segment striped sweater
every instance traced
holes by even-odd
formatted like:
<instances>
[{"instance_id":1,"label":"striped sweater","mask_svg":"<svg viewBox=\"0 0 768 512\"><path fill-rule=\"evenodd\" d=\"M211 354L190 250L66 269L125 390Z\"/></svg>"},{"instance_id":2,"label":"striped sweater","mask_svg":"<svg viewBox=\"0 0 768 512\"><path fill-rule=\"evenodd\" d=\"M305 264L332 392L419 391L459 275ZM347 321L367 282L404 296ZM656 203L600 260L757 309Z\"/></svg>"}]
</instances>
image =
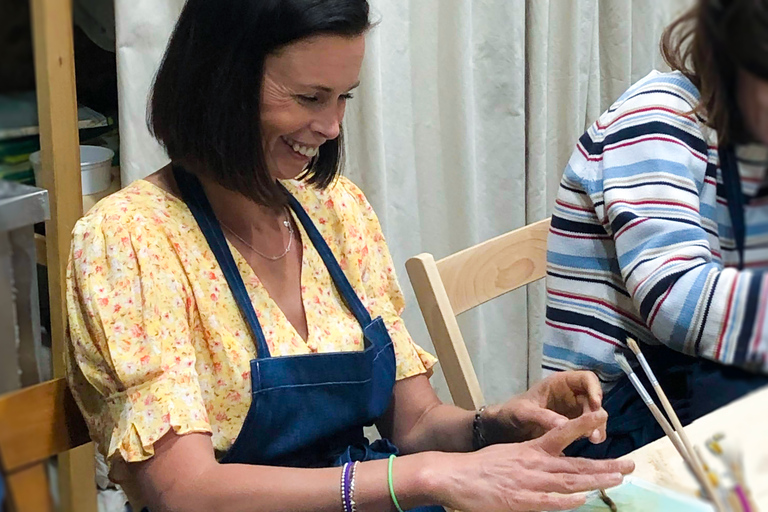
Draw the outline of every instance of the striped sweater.
<instances>
[{"instance_id":1,"label":"striped sweater","mask_svg":"<svg viewBox=\"0 0 768 512\"><path fill-rule=\"evenodd\" d=\"M625 341L627 335L648 344L663 344L675 350L732 365L768 372L768 183L764 177L768 162L768 148L759 144L735 148L745 199L745 270L736 270L738 261L719 163L716 133L691 113L699 98L698 90L681 74L653 72L634 85L599 118L580 139L564 171L554 211L548 243L546 336L543 357L544 373L568 369L590 369L597 373L607 391L623 374L614 360L614 352L627 352Z\"/></svg>"}]
</instances>

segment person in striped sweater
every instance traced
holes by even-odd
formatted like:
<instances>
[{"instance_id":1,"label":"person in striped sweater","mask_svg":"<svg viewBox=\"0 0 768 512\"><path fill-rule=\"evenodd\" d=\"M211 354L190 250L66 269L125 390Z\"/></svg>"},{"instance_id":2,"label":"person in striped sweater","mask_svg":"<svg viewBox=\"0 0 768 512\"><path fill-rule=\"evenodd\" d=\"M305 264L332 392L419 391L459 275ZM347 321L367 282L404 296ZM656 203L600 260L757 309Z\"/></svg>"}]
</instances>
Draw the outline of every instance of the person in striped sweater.
<instances>
[{"instance_id":1,"label":"person in striped sweater","mask_svg":"<svg viewBox=\"0 0 768 512\"><path fill-rule=\"evenodd\" d=\"M625 92L580 138L564 172L552 218L548 247L546 335L543 357L544 373L574 369L591 369L602 381L608 418L608 440L599 446L577 441L565 453L598 458L620 456L664 435L615 361L615 353L629 354L627 337L637 339L685 424L768 382L768 140L768 0L699 0L695 6L666 29L660 47L673 72L652 72Z\"/></svg>"}]
</instances>

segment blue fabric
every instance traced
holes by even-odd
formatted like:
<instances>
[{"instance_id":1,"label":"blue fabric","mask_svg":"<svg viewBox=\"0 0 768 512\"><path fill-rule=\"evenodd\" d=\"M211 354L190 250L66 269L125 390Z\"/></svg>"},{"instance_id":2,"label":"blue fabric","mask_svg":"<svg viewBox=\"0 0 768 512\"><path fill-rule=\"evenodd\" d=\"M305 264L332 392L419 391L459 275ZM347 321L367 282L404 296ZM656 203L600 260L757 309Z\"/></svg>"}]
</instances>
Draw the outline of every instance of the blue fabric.
<instances>
[{"instance_id":1,"label":"blue fabric","mask_svg":"<svg viewBox=\"0 0 768 512\"><path fill-rule=\"evenodd\" d=\"M661 386L667 395L683 426L755 390L768 385L768 377L750 373L740 369L685 355L663 346L654 347L644 346L643 351ZM566 455L598 459L617 458L664 436L664 432L625 375L604 397L603 406L608 413L607 440L597 446L584 439L575 442L564 451ZM636 373L651 395L655 395L649 382L639 365L634 365Z\"/></svg>"},{"instance_id":2,"label":"blue fabric","mask_svg":"<svg viewBox=\"0 0 768 512\"><path fill-rule=\"evenodd\" d=\"M174 174L184 200L198 223L220 265L239 307L257 342L257 358L251 361L252 402L241 431L231 448L222 459L222 463L256 464L295 467L326 467L339 466L348 461L386 458L397 450L387 441L381 440L369 445L363 434L363 426L372 424L384 414L391 401L395 378L396 365L393 343L381 317L373 319L350 284L324 239L298 201L287 193L290 205L322 259L343 299L360 324L364 337L364 350L359 352L345 352L279 357L272 357L256 314L220 226L197 178L176 166ZM443 510L441 506L418 510Z\"/></svg>"},{"instance_id":3,"label":"blue fabric","mask_svg":"<svg viewBox=\"0 0 768 512\"><path fill-rule=\"evenodd\" d=\"M719 149L719 156L722 172L723 184L726 191L727 202L733 230L733 236L737 249L739 260L738 268L741 270L744 266L744 256L746 229L744 207L746 201L743 194L738 166L733 146Z\"/></svg>"}]
</instances>

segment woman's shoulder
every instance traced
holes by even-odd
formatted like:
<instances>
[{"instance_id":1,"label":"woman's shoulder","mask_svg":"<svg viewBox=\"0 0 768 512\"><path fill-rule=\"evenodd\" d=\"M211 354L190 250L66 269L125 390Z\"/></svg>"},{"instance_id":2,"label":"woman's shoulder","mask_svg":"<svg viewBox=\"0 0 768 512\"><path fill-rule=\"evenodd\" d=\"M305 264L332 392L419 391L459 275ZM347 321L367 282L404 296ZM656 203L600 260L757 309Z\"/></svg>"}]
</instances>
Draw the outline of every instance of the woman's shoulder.
<instances>
[{"instance_id":1,"label":"woman's shoulder","mask_svg":"<svg viewBox=\"0 0 768 512\"><path fill-rule=\"evenodd\" d=\"M711 130L706 127L706 122L696 111L700 98L699 91L687 77L678 71L666 72L652 71L633 85L603 113L587 131L580 142L587 145L600 152L604 149L625 142L643 140L663 144L673 140L682 143L706 158L712 138Z\"/></svg>"},{"instance_id":2,"label":"woman's shoulder","mask_svg":"<svg viewBox=\"0 0 768 512\"><path fill-rule=\"evenodd\" d=\"M359 242L380 244L384 239L378 218L361 189L348 178L341 176L334 181L330 186L320 189L308 184L294 181L286 186L302 205L326 240L332 245L343 245L350 241L355 240Z\"/></svg>"},{"instance_id":3,"label":"woman's shoulder","mask_svg":"<svg viewBox=\"0 0 768 512\"><path fill-rule=\"evenodd\" d=\"M697 107L700 99L700 93L696 86L682 73L678 71L664 72L654 70L636 82L623 93L605 113L622 111L647 105L656 105L682 112L689 112Z\"/></svg>"},{"instance_id":4,"label":"woman's shoulder","mask_svg":"<svg viewBox=\"0 0 768 512\"><path fill-rule=\"evenodd\" d=\"M101 231L127 231L138 230L156 232L161 232L163 225L173 221L183 214L183 204L177 199L157 186L145 180L137 180L126 187L104 198L98 203L78 221L73 232L75 238L84 232Z\"/></svg>"},{"instance_id":5,"label":"woman's shoulder","mask_svg":"<svg viewBox=\"0 0 768 512\"><path fill-rule=\"evenodd\" d=\"M365 195L359 187L348 178L344 176L340 176L326 188L320 188L295 180L284 182L287 188L309 212L312 215L321 211L327 213L333 212L338 215L351 214L358 216L373 214L373 211Z\"/></svg>"},{"instance_id":6,"label":"woman's shoulder","mask_svg":"<svg viewBox=\"0 0 768 512\"><path fill-rule=\"evenodd\" d=\"M679 126L692 133L701 134L705 122L694 112L698 106L700 98L699 89L684 75L678 71L666 72L652 71L634 84L623 94L602 114L593 127L598 132L612 132L640 127L647 129L654 126L670 125Z\"/></svg>"}]
</instances>

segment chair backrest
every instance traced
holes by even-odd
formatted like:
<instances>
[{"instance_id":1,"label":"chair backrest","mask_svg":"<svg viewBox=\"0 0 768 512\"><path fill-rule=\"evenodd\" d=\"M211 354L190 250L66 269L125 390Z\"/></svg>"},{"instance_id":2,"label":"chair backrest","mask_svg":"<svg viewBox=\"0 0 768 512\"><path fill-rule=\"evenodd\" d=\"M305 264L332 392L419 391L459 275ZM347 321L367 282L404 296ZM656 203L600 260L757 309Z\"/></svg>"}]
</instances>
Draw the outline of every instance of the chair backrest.
<instances>
[{"instance_id":1,"label":"chair backrest","mask_svg":"<svg viewBox=\"0 0 768 512\"><path fill-rule=\"evenodd\" d=\"M409 259L405 264L409 277L453 399L455 404L466 409L476 409L484 404L482 392L457 321L456 316L490 300L542 278L546 276L546 243L551 219L545 219L489 240L436 261L430 253L424 253Z\"/></svg>"},{"instance_id":2,"label":"chair backrest","mask_svg":"<svg viewBox=\"0 0 768 512\"><path fill-rule=\"evenodd\" d=\"M72 396L64 379L59 378L0 396L0 470L5 481L10 509L16 512L49 512L54 510L46 469L46 465L50 457L90 442L87 426Z\"/></svg>"}]
</instances>

